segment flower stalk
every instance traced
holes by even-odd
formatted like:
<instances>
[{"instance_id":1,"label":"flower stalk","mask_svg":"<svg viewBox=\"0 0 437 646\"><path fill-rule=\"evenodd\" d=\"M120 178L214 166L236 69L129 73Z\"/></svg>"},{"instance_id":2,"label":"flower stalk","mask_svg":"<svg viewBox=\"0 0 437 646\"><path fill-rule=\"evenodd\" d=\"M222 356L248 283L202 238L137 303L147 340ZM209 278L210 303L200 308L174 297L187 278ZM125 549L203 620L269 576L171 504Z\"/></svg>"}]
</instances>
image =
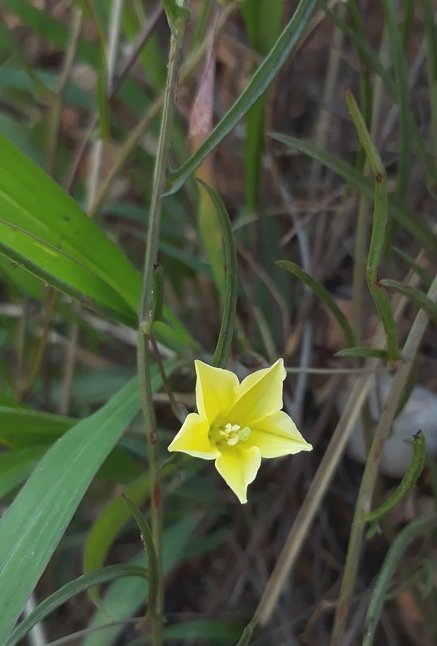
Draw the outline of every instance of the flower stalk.
<instances>
[{"instance_id":1,"label":"flower stalk","mask_svg":"<svg viewBox=\"0 0 437 646\"><path fill-rule=\"evenodd\" d=\"M139 315L138 346L138 372L140 396L148 447L148 464L151 488L151 530L156 556L157 593L153 601L153 607L147 609L151 621L152 641L153 646L158 646L163 643L162 629L164 602L164 595L162 561L162 518L163 514L159 462L159 448L151 385L151 354L149 344L151 336L153 319L151 310L154 267L157 261L162 202L168 163L168 154L173 121L174 103L179 73L179 62L186 20L182 17L175 20L171 35L167 78L165 90L160 130L155 162L150 210ZM179 6L185 7L185 0L179 0Z\"/></svg>"}]
</instances>

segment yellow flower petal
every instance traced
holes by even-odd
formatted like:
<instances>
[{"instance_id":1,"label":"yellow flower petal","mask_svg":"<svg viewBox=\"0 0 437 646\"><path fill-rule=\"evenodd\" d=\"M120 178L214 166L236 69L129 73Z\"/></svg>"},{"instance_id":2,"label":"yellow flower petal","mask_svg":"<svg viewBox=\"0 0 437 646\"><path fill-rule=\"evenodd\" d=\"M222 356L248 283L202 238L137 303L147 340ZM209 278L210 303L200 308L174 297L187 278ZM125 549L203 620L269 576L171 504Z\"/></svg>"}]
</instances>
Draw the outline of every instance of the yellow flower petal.
<instances>
[{"instance_id":1,"label":"yellow flower petal","mask_svg":"<svg viewBox=\"0 0 437 646\"><path fill-rule=\"evenodd\" d=\"M259 421L252 427L250 436L246 445L253 445L258 447L262 458L273 458L296 453L303 451L309 451L313 449L312 445L306 442L290 417L284 411L279 411Z\"/></svg>"},{"instance_id":2,"label":"yellow flower petal","mask_svg":"<svg viewBox=\"0 0 437 646\"><path fill-rule=\"evenodd\" d=\"M198 411L201 417L208 420L211 426L216 419L232 407L237 397L239 386L239 382L236 375L230 371L213 367L206 364L196 359L195 366L197 376L196 389L196 401Z\"/></svg>"},{"instance_id":3,"label":"yellow flower petal","mask_svg":"<svg viewBox=\"0 0 437 646\"><path fill-rule=\"evenodd\" d=\"M195 413L190 413L185 420L182 427L168 447L168 451L181 451L195 457L209 460L216 459L220 454L214 445L210 442L208 434L209 432L209 423L205 420Z\"/></svg>"},{"instance_id":4,"label":"yellow flower petal","mask_svg":"<svg viewBox=\"0 0 437 646\"><path fill-rule=\"evenodd\" d=\"M251 427L256 421L280 410L283 404L282 398L283 384L286 374L283 363L283 359L278 359L271 367L259 370L245 378L240 386L237 399L228 415L229 419L233 423L237 423L243 426L247 425Z\"/></svg>"},{"instance_id":5,"label":"yellow flower petal","mask_svg":"<svg viewBox=\"0 0 437 646\"><path fill-rule=\"evenodd\" d=\"M215 463L216 468L227 484L237 496L239 500L242 504L247 502L247 487L255 478L261 463L261 458L259 449L255 446L248 448L233 447L229 449L225 449L217 459Z\"/></svg>"}]
</instances>

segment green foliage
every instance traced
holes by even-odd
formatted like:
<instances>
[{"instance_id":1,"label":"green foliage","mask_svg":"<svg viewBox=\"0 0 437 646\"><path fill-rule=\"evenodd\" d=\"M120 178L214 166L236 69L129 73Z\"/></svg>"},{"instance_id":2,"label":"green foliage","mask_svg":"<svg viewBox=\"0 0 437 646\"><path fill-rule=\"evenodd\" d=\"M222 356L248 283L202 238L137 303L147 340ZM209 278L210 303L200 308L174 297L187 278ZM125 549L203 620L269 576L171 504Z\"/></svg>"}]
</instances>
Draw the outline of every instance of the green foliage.
<instances>
[{"instance_id":1,"label":"green foliage","mask_svg":"<svg viewBox=\"0 0 437 646\"><path fill-rule=\"evenodd\" d=\"M273 640L282 633L311 642L316 632L341 645L354 594L370 599L365 626L354 623L356 643L383 639L385 602L407 588L422 599L415 610L433 644L437 622L425 606L436 590L432 546L435 517L419 511L435 504L437 472L430 441L423 487L424 442L416 435L412 462L397 488L380 476L378 496L373 494L383 442L413 408L408 405L429 386L435 355L435 335L425 327L437 321L435 270L437 244L433 201L437 192L437 28L432 0L381 3L371 11L360 2L303 1L239 0L235 2L164 0L158 4L96 0L61 3L3 0L0 10L0 496L4 513L0 523L0 643L13 646L40 622L50 641L63 637L91 646L208 642L211 646ZM233 369L240 379L282 356L288 371L283 403L315 450L306 459L263 466L246 508L234 506L211 471L188 456L170 457L167 448L188 411L195 410L193 358ZM187 138L187 126L206 53L212 45L217 63L211 110L216 124L197 149ZM374 541L364 541L365 522L378 520L408 495L415 498L416 517L403 527L381 523L377 560ZM348 461L346 472L339 463L358 418L376 436L363 469ZM327 537L337 548L336 564L319 549L312 564L313 545L326 545L324 523L311 526L322 506L328 518L342 518ZM309 605L320 607L338 575L343 579L334 617L323 612L305 625ZM200 189L208 204L198 220L194 173L205 160L210 171ZM303 560L291 610L282 586L293 578L297 554ZM371 420L373 384L381 382L381 417ZM136 352L140 300L147 305L139 317L149 325ZM362 553L375 570L354 569L355 556ZM293 525L282 551L276 528ZM19 617L30 594L37 605L30 615ZM399 644L406 634L392 621ZM142 281L145 256L151 268Z\"/></svg>"},{"instance_id":2,"label":"green foliage","mask_svg":"<svg viewBox=\"0 0 437 646\"><path fill-rule=\"evenodd\" d=\"M36 165L15 147L5 137L0 137L0 203L1 251L42 279L52 282L55 286L86 302L90 299L122 320L133 321L138 302L140 286L139 275L120 250L103 234L92 220L86 216L72 199Z\"/></svg>"},{"instance_id":3,"label":"green foliage","mask_svg":"<svg viewBox=\"0 0 437 646\"><path fill-rule=\"evenodd\" d=\"M139 409L137 382L133 379L101 409L71 429L49 449L0 522L0 542L2 546L0 561L0 575L2 582L0 601L2 612L0 619L0 640L5 641L22 611L29 596L38 581L95 474L130 422ZM14 595L9 593L14 588Z\"/></svg>"},{"instance_id":4,"label":"green foliage","mask_svg":"<svg viewBox=\"0 0 437 646\"><path fill-rule=\"evenodd\" d=\"M223 244L225 267L225 280L223 290L224 295L223 298L224 302L222 322L218 340L212 362L213 365L224 368L226 366L230 353L235 321L235 316L237 301L237 290L238 278L237 271L236 252L229 217L223 202L218 194L209 186L204 182L200 182L203 188L208 192L217 214L223 238Z\"/></svg>"},{"instance_id":5,"label":"green foliage","mask_svg":"<svg viewBox=\"0 0 437 646\"><path fill-rule=\"evenodd\" d=\"M255 72L249 84L192 156L180 167L170 174L171 185L169 194L173 193L180 189L188 178L200 164L217 146L236 125L268 87L280 70L295 47L314 9L315 0L301 0L292 18L286 26L262 63Z\"/></svg>"},{"instance_id":6,"label":"green foliage","mask_svg":"<svg viewBox=\"0 0 437 646\"><path fill-rule=\"evenodd\" d=\"M102 568L91 573L82 575L73 581L67 583L47 598L24 620L16 627L5 644L5 646L13 646L31 630L33 626L40 622L47 616L57 608L82 592L87 590L94 586L109 582L124 577L141 577L145 578L149 575L144 568L125 565L115 565Z\"/></svg>"}]
</instances>

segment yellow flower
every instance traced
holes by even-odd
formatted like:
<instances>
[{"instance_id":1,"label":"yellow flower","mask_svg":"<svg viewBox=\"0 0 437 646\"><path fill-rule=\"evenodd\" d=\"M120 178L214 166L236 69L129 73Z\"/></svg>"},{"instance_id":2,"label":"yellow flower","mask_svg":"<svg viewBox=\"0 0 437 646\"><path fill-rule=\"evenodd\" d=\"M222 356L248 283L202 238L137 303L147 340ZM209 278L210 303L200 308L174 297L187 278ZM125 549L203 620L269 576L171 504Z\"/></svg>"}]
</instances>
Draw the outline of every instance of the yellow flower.
<instances>
[{"instance_id":1,"label":"yellow flower","mask_svg":"<svg viewBox=\"0 0 437 646\"><path fill-rule=\"evenodd\" d=\"M236 375L230 371L209 366L201 361L195 360L196 378L196 400L198 413L190 413L169 447L168 451L180 451L199 458L215 461L215 467L242 503L247 503L247 487L256 477L262 458L272 458L312 450L312 446L306 442L289 416L282 409L283 380L286 376L283 360L279 359L271 367L259 370L245 378L240 384Z\"/></svg>"}]
</instances>

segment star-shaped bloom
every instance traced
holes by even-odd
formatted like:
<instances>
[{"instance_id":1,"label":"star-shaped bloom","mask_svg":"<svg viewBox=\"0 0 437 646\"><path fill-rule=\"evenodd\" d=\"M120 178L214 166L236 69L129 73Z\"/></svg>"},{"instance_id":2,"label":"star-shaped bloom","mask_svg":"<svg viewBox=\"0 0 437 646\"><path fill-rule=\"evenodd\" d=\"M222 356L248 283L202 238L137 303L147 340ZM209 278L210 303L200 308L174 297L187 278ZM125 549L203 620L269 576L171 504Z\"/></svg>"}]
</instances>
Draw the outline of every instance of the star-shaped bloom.
<instances>
[{"instance_id":1,"label":"star-shaped bloom","mask_svg":"<svg viewBox=\"0 0 437 646\"><path fill-rule=\"evenodd\" d=\"M271 367L259 370L245 378L241 383L233 372L213 367L198 360L194 361L197 377L196 388L196 401L198 413L189 413L182 427L168 447L169 451L180 451L199 458L215 461L216 469L237 496L241 503L247 503L247 487L256 477L262 458L273 458L312 450L312 446L304 440L291 418L282 409L283 380L286 376L283 360L279 359Z\"/></svg>"}]
</instances>

